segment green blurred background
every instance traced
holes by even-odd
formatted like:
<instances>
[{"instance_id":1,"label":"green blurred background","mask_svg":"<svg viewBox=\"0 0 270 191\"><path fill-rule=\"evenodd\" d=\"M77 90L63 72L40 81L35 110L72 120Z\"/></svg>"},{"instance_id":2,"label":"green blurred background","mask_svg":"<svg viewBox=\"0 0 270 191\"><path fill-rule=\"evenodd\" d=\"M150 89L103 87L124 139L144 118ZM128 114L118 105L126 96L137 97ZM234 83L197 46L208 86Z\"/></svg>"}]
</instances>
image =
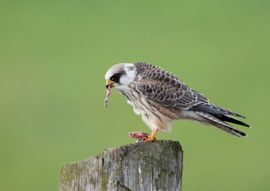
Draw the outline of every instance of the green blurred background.
<instances>
[{"instance_id":1,"label":"green blurred background","mask_svg":"<svg viewBox=\"0 0 270 191\"><path fill-rule=\"evenodd\" d=\"M270 0L240 0L216 1L212 0L170 1L130 1L124 0L106 1L102 0L80 1L0 1L0 179L0 190L18 190L25 191L34 190L45 191L58 189L59 171L63 164L83 159L101 152L106 148L118 146L134 142L128 136L128 132L136 130L149 131L138 116L134 115L132 110L121 95L113 90L108 110L104 110L103 103L105 93L104 82L104 74L111 65L120 62L146 61L160 66L176 74L190 86L208 96L212 102L246 115L247 121L254 127L250 129L241 128L250 134L248 138L236 138L214 128L187 121L179 121L175 122L171 133L157 135L161 139L170 139L180 141L185 152L183 190L188 191L200 190L239 191L270 191L270 143L268 122L270 89L268 84L269 80L270 8Z\"/></svg>"}]
</instances>

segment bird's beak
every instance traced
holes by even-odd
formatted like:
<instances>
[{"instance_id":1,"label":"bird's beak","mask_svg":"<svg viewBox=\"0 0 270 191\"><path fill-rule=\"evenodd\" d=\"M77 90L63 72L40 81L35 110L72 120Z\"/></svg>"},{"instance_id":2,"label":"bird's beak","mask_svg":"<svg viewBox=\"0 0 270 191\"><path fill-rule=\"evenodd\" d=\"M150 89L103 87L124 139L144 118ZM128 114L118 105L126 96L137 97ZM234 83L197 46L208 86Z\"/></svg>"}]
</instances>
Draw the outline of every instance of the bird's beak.
<instances>
[{"instance_id":1,"label":"bird's beak","mask_svg":"<svg viewBox=\"0 0 270 191\"><path fill-rule=\"evenodd\" d=\"M114 82L110 80L106 80L106 86L105 84L106 88L107 89L113 87Z\"/></svg>"}]
</instances>

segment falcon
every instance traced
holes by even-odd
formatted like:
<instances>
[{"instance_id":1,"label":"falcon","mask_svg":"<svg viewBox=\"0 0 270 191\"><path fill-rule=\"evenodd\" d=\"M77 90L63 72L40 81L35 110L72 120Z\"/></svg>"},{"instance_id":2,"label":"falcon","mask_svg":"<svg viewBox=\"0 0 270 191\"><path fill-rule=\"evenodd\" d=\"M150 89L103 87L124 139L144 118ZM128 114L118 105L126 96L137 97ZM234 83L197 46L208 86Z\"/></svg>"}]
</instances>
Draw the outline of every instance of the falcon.
<instances>
[{"instance_id":1,"label":"falcon","mask_svg":"<svg viewBox=\"0 0 270 191\"><path fill-rule=\"evenodd\" d=\"M127 103L133 107L134 112L142 117L142 119L145 123L152 131L150 135L144 135L143 139L146 141L150 141L154 140L158 131L166 132L170 130L172 122L179 119L187 119L211 125L233 135L240 137L246 136L246 133L236 129L230 123L247 127L251 127L248 124L236 119L236 117L245 118L244 116L237 113L210 103L208 99L200 93L188 87L186 84L173 74L159 67L145 63L121 63L113 66L107 71L105 75L107 94L105 101L107 103L111 88L114 88L123 94L127 99Z\"/></svg>"}]
</instances>

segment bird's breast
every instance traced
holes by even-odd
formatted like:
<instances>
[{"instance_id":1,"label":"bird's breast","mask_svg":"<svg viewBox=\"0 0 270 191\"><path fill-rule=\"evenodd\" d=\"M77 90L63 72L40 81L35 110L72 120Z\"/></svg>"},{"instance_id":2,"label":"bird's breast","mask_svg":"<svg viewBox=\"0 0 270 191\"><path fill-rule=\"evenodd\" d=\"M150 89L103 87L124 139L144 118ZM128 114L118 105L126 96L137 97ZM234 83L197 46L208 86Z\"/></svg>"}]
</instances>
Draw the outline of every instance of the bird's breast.
<instances>
[{"instance_id":1,"label":"bird's breast","mask_svg":"<svg viewBox=\"0 0 270 191\"><path fill-rule=\"evenodd\" d=\"M136 92L131 93L129 92L125 94L127 98L127 103L131 105L133 108L134 113L141 116L143 121L147 124L146 125L153 129L157 128L162 131L168 131L170 128L172 119L160 112L158 108L154 105L149 103L144 97L139 94L136 94Z\"/></svg>"},{"instance_id":2,"label":"bird's breast","mask_svg":"<svg viewBox=\"0 0 270 191\"><path fill-rule=\"evenodd\" d=\"M140 115L143 113L141 109L135 106L135 104L127 99L127 103L133 107L133 110L135 114Z\"/></svg>"}]
</instances>

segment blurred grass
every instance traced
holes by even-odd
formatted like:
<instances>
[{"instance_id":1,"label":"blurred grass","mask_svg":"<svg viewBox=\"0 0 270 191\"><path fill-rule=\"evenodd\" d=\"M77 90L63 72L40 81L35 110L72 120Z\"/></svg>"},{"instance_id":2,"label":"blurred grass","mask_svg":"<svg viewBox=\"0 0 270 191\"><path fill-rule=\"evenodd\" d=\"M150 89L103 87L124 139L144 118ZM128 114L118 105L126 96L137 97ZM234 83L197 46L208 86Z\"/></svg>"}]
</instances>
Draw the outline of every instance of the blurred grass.
<instances>
[{"instance_id":1,"label":"blurred grass","mask_svg":"<svg viewBox=\"0 0 270 191\"><path fill-rule=\"evenodd\" d=\"M1 153L0 164L0 190L56 190L58 185L59 170L62 164L86 158L107 148L132 142L126 134L133 130L149 130L133 112L121 95L113 91L108 110L103 109L103 100L105 95L104 84L104 74L111 65L118 62L146 61L160 66L176 74L192 87L208 96L212 102L246 115L248 121L254 128L245 130L251 135L246 139L236 139L213 128L186 121L176 121L170 134L159 134L159 138L180 140L185 152L184 190L246 190L258 190L265 191L270 189L269 177L270 143L269 135L270 131L267 125L270 92L269 87L270 2L265 0L251 1L238 0L220 1L207 0L203 1L123 1L29 1L1 1L0 6L0 125L0 149Z\"/></svg>"}]
</instances>

